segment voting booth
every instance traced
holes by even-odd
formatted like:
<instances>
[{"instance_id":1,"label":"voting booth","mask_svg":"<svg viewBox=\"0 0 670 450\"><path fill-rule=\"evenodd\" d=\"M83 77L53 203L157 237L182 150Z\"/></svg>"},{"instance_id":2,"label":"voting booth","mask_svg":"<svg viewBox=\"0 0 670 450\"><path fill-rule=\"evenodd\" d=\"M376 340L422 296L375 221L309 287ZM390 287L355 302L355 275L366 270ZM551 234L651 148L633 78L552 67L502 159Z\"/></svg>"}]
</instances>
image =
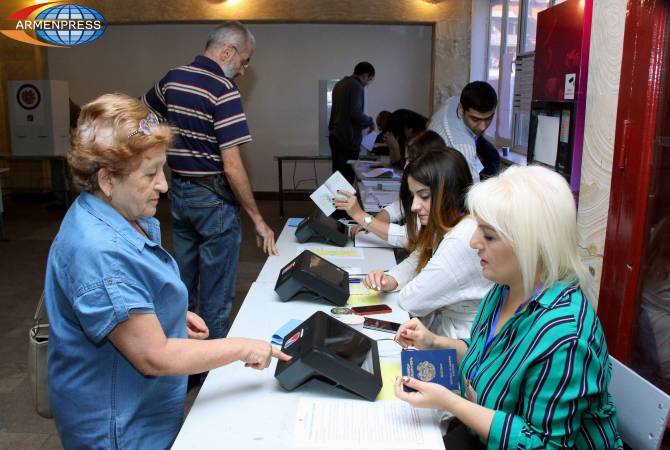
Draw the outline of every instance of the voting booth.
<instances>
[{"instance_id":1,"label":"voting booth","mask_svg":"<svg viewBox=\"0 0 670 450\"><path fill-rule=\"evenodd\" d=\"M275 376L284 389L291 391L312 379L317 379L348 391L371 401L375 400L382 387L382 382L377 343L371 338L321 311L318 311L285 336L281 350L293 358L289 361L278 361Z\"/></svg>"},{"instance_id":2,"label":"voting booth","mask_svg":"<svg viewBox=\"0 0 670 450\"><path fill-rule=\"evenodd\" d=\"M281 270L275 286L275 291L282 301L296 300L315 300L324 299L339 306L343 306L347 303L350 293L348 272L310 251L305 250Z\"/></svg>"},{"instance_id":3,"label":"voting booth","mask_svg":"<svg viewBox=\"0 0 670 450\"><path fill-rule=\"evenodd\" d=\"M7 97L11 148L13 156L36 157L43 157L64 156L68 151L70 143L69 137L70 123L68 82L60 80L8 80L7 85Z\"/></svg>"}]
</instances>

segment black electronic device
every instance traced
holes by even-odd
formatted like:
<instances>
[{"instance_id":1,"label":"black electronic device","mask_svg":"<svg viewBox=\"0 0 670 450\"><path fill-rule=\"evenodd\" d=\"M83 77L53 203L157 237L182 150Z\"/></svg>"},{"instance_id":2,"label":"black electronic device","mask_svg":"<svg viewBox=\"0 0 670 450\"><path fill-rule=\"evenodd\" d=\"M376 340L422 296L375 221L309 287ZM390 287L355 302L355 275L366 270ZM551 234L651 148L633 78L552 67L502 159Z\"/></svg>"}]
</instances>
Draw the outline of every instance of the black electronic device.
<instances>
[{"instance_id":1,"label":"black electronic device","mask_svg":"<svg viewBox=\"0 0 670 450\"><path fill-rule=\"evenodd\" d=\"M357 330L322 312L318 311L285 336L281 350L292 357L288 362L278 361L274 376L283 388L290 391L315 378L353 393L371 401L375 400L382 387L382 381L378 350L376 341Z\"/></svg>"},{"instance_id":2,"label":"black electronic device","mask_svg":"<svg viewBox=\"0 0 670 450\"><path fill-rule=\"evenodd\" d=\"M349 273L309 250L305 250L281 270L275 286L275 291L283 302L295 299L303 300L307 299L314 300L322 298L340 307L346 304L350 294L349 287Z\"/></svg>"},{"instance_id":3,"label":"black electronic device","mask_svg":"<svg viewBox=\"0 0 670 450\"><path fill-rule=\"evenodd\" d=\"M318 209L309 216L303 219L299 224L295 232L296 239L301 243L312 241L322 242L342 247L347 244L348 236L348 230L347 226L332 217L326 216Z\"/></svg>"},{"instance_id":4,"label":"black electronic device","mask_svg":"<svg viewBox=\"0 0 670 450\"><path fill-rule=\"evenodd\" d=\"M364 328L387 332L395 334L399 329L401 324L399 323L373 318L366 317L363 324Z\"/></svg>"}]
</instances>

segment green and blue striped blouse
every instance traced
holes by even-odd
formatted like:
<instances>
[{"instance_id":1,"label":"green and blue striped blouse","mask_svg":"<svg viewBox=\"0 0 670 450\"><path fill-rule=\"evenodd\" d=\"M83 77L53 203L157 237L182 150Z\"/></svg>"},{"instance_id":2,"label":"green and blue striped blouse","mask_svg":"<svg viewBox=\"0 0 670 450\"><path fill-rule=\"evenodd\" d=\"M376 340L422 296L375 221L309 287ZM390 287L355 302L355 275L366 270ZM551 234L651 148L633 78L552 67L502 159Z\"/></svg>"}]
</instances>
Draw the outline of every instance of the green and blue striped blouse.
<instances>
[{"instance_id":1,"label":"green and blue striped blouse","mask_svg":"<svg viewBox=\"0 0 670 450\"><path fill-rule=\"evenodd\" d=\"M590 306L578 285L567 283L557 283L544 291L523 309L512 316L493 339L486 355L482 355L495 315L503 300L504 287L498 284L492 288L482 302L473 326L470 339L463 339L469 347L461 362L460 377L462 395L465 396L466 379L472 383L479 404L495 411L487 443L488 449L534 449L539 448L616 449L623 448L617 425L616 410L607 388L612 373L604 335L594 309Z\"/></svg>"}]
</instances>

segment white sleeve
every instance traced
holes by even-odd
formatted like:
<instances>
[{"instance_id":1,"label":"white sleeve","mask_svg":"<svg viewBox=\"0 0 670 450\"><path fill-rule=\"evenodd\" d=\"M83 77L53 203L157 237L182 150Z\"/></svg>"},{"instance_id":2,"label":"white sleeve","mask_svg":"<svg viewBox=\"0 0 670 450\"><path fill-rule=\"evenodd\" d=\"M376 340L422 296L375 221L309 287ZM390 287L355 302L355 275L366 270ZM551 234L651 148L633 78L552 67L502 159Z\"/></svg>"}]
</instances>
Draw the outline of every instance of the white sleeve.
<instances>
[{"instance_id":1,"label":"white sleeve","mask_svg":"<svg viewBox=\"0 0 670 450\"><path fill-rule=\"evenodd\" d=\"M444 105L438 109L431 118L427 127L428 129L433 131L442 137L446 144L450 142L448 134L446 130L446 124L445 122L447 109L446 105Z\"/></svg>"},{"instance_id":2,"label":"white sleeve","mask_svg":"<svg viewBox=\"0 0 670 450\"><path fill-rule=\"evenodd\" d=\"M442 307L463 301L472 297L471 287L488 284L482 276L478 258L475 250L469 246L472 224L463 224L466 228L451 236L451 232L444 237L435 253L422 270L401 289L398 297L399 305L406 311L415 316L423 317ZM418 263L418 256L414 266Z\"/></svg>"},{"instance_id":3,"label":"white sleeve","mask_svg":"<svg viewBox=\"0 0 670 450\"><path fill-rule=\"evenodd\" d=\"M477 156L476 152L476 148L474 144L457 144L453 147L460 152L465 158L471 173L473 179L473 183L476 183L480 181L479 173L483 168L483 167Z\"/></svg>"},{"instance_id":4,"label":"white sleeve","mask_svg":"<svg viewBox=\"0 0 670 450\"><path fill-rule=\"evenodd\" d=\"M402 210L401 209L400 199L398 199L383 208L388 214L390 219L390 223L396 223L400 222L403 218Z\"/></svg>"},{"instance_id":5,"label":"white sleeve","mask_svg":"<svg viewBox=\"0 0 670 450\"><path fill-rule=\"evenodd\" d=\"M390 223L387 234L387 242L393 247L402 248L406 248L408 243L407 231L406 230L406 225L399 225L394 223Z\"/></svg>"},{"instance_id":6,"label":"white sleeve","mask_svg":"<svg viewBox=\"0 0 670 450\"><path fill-rule=\"evenodd\" d=\"M401 289L416 276L416 269L419 259L419 255L418 251L412 251L408 257L399 264L393 267L386 272L397 281L398 285L397 290Z\"/></svg>"}]
</instances>

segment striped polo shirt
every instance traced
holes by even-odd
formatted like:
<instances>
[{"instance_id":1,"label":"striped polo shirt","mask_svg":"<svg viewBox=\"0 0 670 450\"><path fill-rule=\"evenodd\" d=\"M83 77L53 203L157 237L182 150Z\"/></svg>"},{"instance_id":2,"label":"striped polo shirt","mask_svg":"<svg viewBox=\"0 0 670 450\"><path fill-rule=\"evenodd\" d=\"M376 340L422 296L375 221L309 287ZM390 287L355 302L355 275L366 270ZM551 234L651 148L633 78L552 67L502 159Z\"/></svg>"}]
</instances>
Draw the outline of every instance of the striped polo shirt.
<instances>
[{"instance_id":1,"label":"striped polo shirt","mask_svg":"<svg viewBox=\"0 0 670 450\"><path fill-rule=\"evenodd\" d=\"M142 97L142 102L163 119L169 121L173 134L173 141L167 152L167 161L173 171L186 176L202 176L222 173L223 169L221 154L222 150L251 141L250 134L237 85L233 80L225 76L220 66L214 61L204 56L197 56L191 64L173 69Z\"/></svg>"},{"instance_id":2,"label":"striped polo shirt","mask_svg":"<svg viewBox=\"0 0 670 450\"><path fill-rule=\"evenodd\" d=\"M461 390L464 397L466 380L470 380L477 395L477 404L496 410L488 438L488 449L572 448L583 449L618 449L623 448L617 425L615 406L607 390L611 371L605 339L599 320L577 284L561 282L546 289L525 308L512 316L493 339L486 355L482 354L497 311L502 304L504 287L497 284L491 289L482 302L474 323L470 339L463 339L469 347L461 362L460 373Z\"/></svg>"}]
</instances>

